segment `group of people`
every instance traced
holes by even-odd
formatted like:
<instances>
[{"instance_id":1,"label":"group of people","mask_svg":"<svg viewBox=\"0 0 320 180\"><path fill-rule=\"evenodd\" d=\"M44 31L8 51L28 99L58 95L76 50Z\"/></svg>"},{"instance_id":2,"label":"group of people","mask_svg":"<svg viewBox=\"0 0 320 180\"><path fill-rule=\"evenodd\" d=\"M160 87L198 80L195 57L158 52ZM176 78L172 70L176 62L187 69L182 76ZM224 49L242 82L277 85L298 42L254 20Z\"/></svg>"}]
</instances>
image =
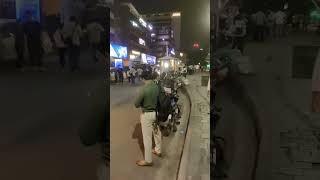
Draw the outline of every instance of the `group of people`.
<instances>
[{"instance_id":1,"label":"group of people","mask_svg":"<svg viewBox=\"0 0 320 180\"><path fill-rule=\"evenodd\" d=\"M48 53L47 49L55 47L58 53L60 66L64 69L66 65L66 56L68 56L68 63L71 71L75 71L80 69L79 62L82 41L86 34L87 35L93 59L96 63L98 61L97 52L99 50L102 40L102 34L105 30L96 18L86 25L86 28L82 28L76 17L72 16L69 18L69 22L59 25L54 33L52 39L40 23L33 19L32 13L28 12L26 13L27 21L22 21L18 20L15 25L15 29L13 33L10 33L8 28L6 28L7 34L11 34L14 39L15 49L17 56L16 67L24 71L26 67L31 66L34 71L45 71L46 69L43 62L44 56L46 52ZM24 59L26 54L28 54L28 60Z\"/></svg>"},{"instance_id":2,"label":"group of people","mask_svg":"<svg viewBox=\"0 0 320 180\"><path fill-rule=\"evenodd\" d=\"M85 33L87 33L88 38L91 51L93 60L96 62L98 61L97 52L99 49L102 34L105 30L99 22L98 19L95 19L89 23L85 29L83 29L75 17L71 16L68 23L64 25L62 24L58 27L54 34L54 39L56 47L59 53L59 61L62 68L64 68L66 63L65 57L68 49L69 63L71 71L78 70L79 68L79 61L81 48L81 40L84 36Z\"/></svg>"},{"instance_id":3,"label":"group of people","mask_svg":"<svg viewBox=\"0 0 320 180\"><path fill-rule=\"evenodd\" d=\"M117 84L118 82L123 83L125 78L126 79L127 79L129 83L134 84L136 83L136 79L137 80L141 81L142 80L142 76L144 72L151 72L152 74L155 73L155 68L150 66L151 65L147 65L143 66L134 66L124 69L120 67L117 67L114 73L115 81Z\"/></svg>"},{"instance_id":4,"label":"group of people","mask_svg":"<svg viewBox=\"0 0 320 180\"><path fill-rule=\"evenodd\" d=\"M254 40L262 42L264 41L266 37L272 38L277 37L275 38L284 37L288 33L286 28L289 21L288 14L284 11L280 10L276 12L270 11L272 10L267 11L259 10L259 11L250 15L244 13L240 11L236 16L231 16L227 18L225 22L221 23L223 27L223 33L227 39L232 39L232 49L239 49L243 54L245 40L251 37Z\"/></svg>"},{"instance_id":5,"label":"group of people","mask_svg":"<svg viewBox=\"0 0 320 180\"><path fill-rule=\"evenodd\" d=\"M274 12L270 10L266 13L261 10L256 13L252 14L251 18L252 20L252 32L254 39L259 41L263 41L265 40L265 36L269 36L270 38L277 37L281 37L285 36L286 32L285 30L288 19L286 12L280 10L276 12Z\"/></svg>"}]
</instances>

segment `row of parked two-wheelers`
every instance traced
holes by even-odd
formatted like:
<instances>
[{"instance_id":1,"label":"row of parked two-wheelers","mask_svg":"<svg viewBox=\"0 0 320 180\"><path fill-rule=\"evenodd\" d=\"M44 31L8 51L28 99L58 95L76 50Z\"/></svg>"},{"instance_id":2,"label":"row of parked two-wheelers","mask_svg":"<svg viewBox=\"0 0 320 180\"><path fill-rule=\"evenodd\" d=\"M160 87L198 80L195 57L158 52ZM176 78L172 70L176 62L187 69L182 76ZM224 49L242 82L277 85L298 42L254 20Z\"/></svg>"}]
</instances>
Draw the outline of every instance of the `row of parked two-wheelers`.
<instances>
[{"instance_id":1,"label":"row of parked two-wheelers","mask_svg":"<svg viewBox=\"0 0 320 180\"><path fill-rule=\"evenodd\" d=\"M210 121L212 124L210 130L211 131L210 156L211 164L210 162L211 174L211 179L224 179L228 177L226 171L226 162L224 153L226 148L226 142L224 138L217 135L216 132L217 126L221 118L221 113L222 109L216 106L216 87L221 84L227 80L231 77L234 70L234 67L232 63L232 59L228 56L214 55L212 65L213 63L213 74L214 76L212 81L211 90L211 95L212 97L210 103Z\"/></svg>"},{"instance_id":2,"label":"row of parked two-wheelers","mask_svg":"<svg viewBox=\"0 0 320 180\"><path fill-rule=\"evenodd\" d=\"M170 73L165 73L161 74L160 80L157 82L160 90L159 100L157 113L158 121L157 121L161 131L164 136L166 137L173 133L177 131L177 127L180 123L181 113L181 105L177 102L179 101L179 97L178 92L179 88L183 87L184 83L182 79L182 74L176 72L172 72Z\"/></svg>"}]
</instances>

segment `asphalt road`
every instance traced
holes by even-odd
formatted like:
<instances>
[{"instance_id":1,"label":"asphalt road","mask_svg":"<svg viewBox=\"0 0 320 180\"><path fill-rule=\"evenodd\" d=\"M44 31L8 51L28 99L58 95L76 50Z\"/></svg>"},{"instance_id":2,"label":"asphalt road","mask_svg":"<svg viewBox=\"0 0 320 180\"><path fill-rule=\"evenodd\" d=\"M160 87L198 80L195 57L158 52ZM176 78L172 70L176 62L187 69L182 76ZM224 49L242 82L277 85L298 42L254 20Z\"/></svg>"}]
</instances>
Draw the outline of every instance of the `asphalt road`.
<instances>
[{"instance_id":1,"label":"asphalt road","mask_svg":"<svg viewBox=\"0 0 320 180\"><path fill-rule=\"evenodd\" d=\"M126 179L139 180L154 180L175 179L181 155L187 124L187 118L190 112L190 108L187 103L188 99L182 94L179 96L181 97L179 101L183 104L183 116L177 132L171 136L163 138L163 157L159 158L153 155L153 159L154 167L139 167L135 164L136 160L143 159L143 142L140 121L140 110L135 108L133 104L135 98L139 92L142 85L131 86L125 83L124 85L117 85L111 86L110 96L111 114L110 112L111 122L110 126L111 160L111 170L110 172L112 180L122 180Z\"/></svg>"},{"instance_id":2,"label":"asphalt road","mask_svg":"<svg viewBox=\"0 0 320 180\"><path fill-rule=\"evenodd\" d=\"M2 66L0 76L0 105L1 109L0 128L0 169L1 167L0 179L5 180L30 179L39 180L68 180L72 179L81 180L92 180L97 179L96 173L100 160L100 153L98 147L84 148L80 142L78 134L78 129L82 122L89 117L89 110L92 103L88 93L94 91L103 78L99 70L101 70L100 64L84 66L82 71L74 73L68 72L61 72L58 65L54 63L55 59L49 59L46 63L48 70L47 72L32 72L28 71L23 73L15 70L10 64L6 67Z\"/></svg>"}]
</instances>

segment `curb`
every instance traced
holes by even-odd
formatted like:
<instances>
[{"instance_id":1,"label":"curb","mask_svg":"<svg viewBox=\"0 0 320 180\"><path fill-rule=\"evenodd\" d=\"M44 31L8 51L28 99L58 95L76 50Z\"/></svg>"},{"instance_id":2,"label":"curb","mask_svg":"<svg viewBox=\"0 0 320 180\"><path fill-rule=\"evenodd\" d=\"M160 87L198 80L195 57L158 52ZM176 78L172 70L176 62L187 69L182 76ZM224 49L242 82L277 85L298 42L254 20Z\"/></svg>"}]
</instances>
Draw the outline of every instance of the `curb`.
<instances>
[{"instance_id":1,"label":"curb","mask_svg":"<svg viewBox=\"0 0 320 180\"><path fill-rule=\"evenodd\" d=\"M181 169L181 164L184 153L184 149L186 144L187 134L188 134L190 118L191 114L192 103L190 93L188 91L186 86L183 86L183 88L181 90L182 93L186 95L189 101L190 110L187 122L187 126L184 138L183 146L182 147L182 151L179 159L179 163L175 179L178 180L179 180Z\"/></svg>"},{"instance_id":2,"label":"curb","mask_svg":"<svg viewBox=\"0 0 320 180\"><path fill-rule=\"evenodd\" d=\"M244 101L245 106L249 113L253 122L255 129L255 136L257 137L257 141L254 165L252 173L251 179L254 180L256 179L256 175L259 161L260 148L261 144L262 134L262 129L260 121L260 117L258 111L257 112L257 107L253 100L250 96L249 93L242 82L241 81L239 77L234 77L231 79L231 84L237 89L239 89L240 99L241 97Z\"/></svg>"}]
</instances>

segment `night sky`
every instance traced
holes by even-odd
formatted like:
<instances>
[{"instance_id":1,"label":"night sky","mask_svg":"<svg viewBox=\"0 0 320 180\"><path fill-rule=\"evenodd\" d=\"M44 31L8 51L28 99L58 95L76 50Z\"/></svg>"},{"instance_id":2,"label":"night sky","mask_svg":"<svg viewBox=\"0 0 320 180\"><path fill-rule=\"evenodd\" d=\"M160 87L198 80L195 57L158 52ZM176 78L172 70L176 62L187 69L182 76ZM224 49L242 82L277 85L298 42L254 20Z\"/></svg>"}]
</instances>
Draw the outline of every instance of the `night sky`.
<instances>
[{"instance_id":1,"label":"night sky","mask_svg":"<svg viewBox=\"0 0 320 180\"><path fill-rule=\"evenodd\" d=\"M121 2L131 2L141 14L147 13L160 12L170 11L177 10L182 12L181 47L187 50L192 48L193 42L199 42L202 48L207 49L209 48L210 44L210 0L124 0Z\"/></svg>"}]
</instances>

